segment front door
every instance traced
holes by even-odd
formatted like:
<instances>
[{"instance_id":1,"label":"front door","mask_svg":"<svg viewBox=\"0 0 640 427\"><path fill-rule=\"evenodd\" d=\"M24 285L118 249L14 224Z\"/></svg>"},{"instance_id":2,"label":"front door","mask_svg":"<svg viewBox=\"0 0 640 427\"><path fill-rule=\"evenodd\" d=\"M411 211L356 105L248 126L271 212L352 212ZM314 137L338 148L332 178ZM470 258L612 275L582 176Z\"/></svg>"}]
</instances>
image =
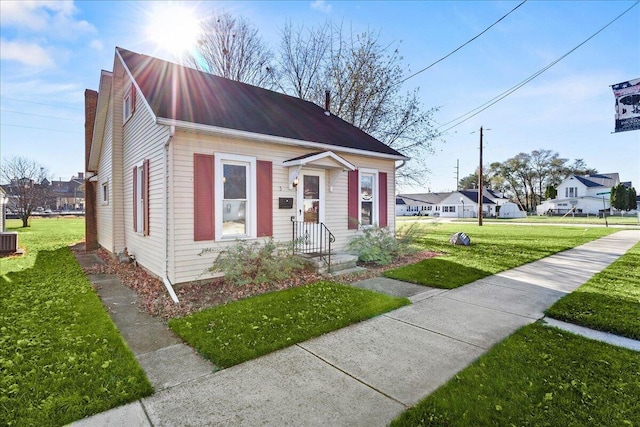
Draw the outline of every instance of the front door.
<instances>
[{"instance_id":1,"label":"front door","mask_svg":"<svg viewBox=\"0 0 640 427\"><path fill-rule=\"evenodd\" d=\"M321 225L324 221L325 187L325 174L324 170L302 170L298 178L297 195L297 219L299 226L298 232L299 240L299 248L302 252L309 253L313 253L320 252L323 235L323 229Z\"/></svg>"}]
</instances>

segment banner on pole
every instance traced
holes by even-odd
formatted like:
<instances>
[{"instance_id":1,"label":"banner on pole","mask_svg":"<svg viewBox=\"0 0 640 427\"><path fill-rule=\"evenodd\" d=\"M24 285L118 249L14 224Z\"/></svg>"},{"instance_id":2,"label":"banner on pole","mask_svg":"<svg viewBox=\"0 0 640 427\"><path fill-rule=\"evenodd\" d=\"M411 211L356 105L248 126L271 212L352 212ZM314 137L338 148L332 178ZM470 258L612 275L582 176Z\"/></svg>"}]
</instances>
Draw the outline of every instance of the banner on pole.
<instances>
[{"instance_id":1,"label":"banner on pole","mask_svg":"<svg viewBox=\"0 0 640 427\"><path fill-rule=\"evenodd\" d=\"M615 132L620 132L640 129L640 78L612 85L612 88L615 99L615 108L616 112L615 119Z\"/></svg>"}]
</instances>

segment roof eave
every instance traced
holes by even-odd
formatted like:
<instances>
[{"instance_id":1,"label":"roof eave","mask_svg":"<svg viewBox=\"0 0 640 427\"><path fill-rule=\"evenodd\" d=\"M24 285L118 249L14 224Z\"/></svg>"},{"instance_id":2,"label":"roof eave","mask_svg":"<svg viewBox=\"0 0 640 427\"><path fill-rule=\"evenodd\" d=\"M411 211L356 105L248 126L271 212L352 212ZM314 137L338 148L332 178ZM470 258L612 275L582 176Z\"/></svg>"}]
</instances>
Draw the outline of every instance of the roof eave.
<instances>
[{"instance_id":1,"label":"roof eave","mask_svg":"<svg viewBox=\"0 0 640 427\"><path fill-rule=\"evenodd\" d=\"M107 70L102 70L100 79L98 95L97 108L94 122L89 158L87 166L88 171L96 172L98 168L99 159L103 141L104 141L104 134L111 93L112 78L113 74Z\"/></svg>"},{"instance_id":2,"label":"roof eave","mask_svg":"<svg viewBox=\"0 0 640 427\"><path fill-rule=\"evenodd\" d=\"M181 121L173 119L158 117L155 122L161 125L172 126L181 129L208 133L235 138L246 139L283 145L296 146L301 146L326 151L338 150L346 153L362 155L393 160L410 160L410 158L402 155L397 155L357 149L339 146L325 143L300 140L257 133L213 126L190 122Z\"/></svg>"}]
</instances>

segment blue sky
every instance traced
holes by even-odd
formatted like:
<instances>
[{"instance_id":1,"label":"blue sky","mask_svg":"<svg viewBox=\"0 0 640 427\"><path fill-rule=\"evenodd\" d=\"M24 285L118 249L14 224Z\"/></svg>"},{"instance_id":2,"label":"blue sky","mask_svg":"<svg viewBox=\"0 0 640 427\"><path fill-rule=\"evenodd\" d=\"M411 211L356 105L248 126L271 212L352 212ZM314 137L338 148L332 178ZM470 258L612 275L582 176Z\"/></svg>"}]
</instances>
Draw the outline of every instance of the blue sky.
<instances>
[{"instance_id":1,"label":"blue sky","mask_svg":"<svg viewBox=\"0 0 640 427\"><path fill-rule=\"evenodd\" d=\"M48 1L36 2L1 1L0 6L0 156L3 161L14 156L30 157L48 168L53 178L67 179L83 170L84 153L83 94L85 88L97 89L101 69L112 70L115 46L174 61L172 54L147 36L157 11L168 8L169 2ZM600 172L619 172L622 180L631 181L640 189L640 130L614 134L614 101L609 85L640 77L640 4L586 44L527 85L485 111L447 132L434 146L436 152L426 160L431 172L425 187L401 189L405 191L443 191L456 189L455 168L459 159L461 177L473 173L478 163L479 127L485 126L484 165L539 148L557 150L563 158L581 158ZM488 32L447 59L404 83L403 90L419 89L424 107L439 107L434 120L441 126L477 107L520 82L568 52L636 2L632 1L529 1ZM329 20L357 30L377 30L383 43L399 43L404 62L412 72L420 70L469 40L518 4L510 1L442 1L428 2L374 1L337 1L243 2L182 2L199 16L221 8L251 21L275 51L279 42L279 33L288 19L294 24L314 25Z\"/></svg>"}]
</instances>

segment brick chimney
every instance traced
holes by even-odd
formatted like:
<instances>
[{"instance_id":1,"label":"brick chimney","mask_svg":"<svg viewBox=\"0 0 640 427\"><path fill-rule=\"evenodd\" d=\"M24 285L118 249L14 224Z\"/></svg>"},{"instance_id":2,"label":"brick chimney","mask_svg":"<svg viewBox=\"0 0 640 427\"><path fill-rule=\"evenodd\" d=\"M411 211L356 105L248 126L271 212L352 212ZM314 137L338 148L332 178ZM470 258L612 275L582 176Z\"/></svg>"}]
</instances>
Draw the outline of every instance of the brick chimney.
<instances>
[{"instance_id":1,"label":"brick chimney","mask_svg":"<svg viewBox=\"0 0 640 427\"><path fill-rule=\"evenodd\" d=\"M330 92L327 88L327 90L325 90L325 115L330 116Z\"/></svg>"},{"instance_id":2,"label":"brick chimney","mask_svg":"<svg viewBox=\"0 0 640 427\"><path fill-rule=\"evenodd\" d=\"M97 235L97 222L96 213L97 191L97 182L91 182L88 178L85 181L85 250L93 250L98 248ZM98 92L87 89L85 92L85 161L84 168L88 171L88 165L94 126L96 116L98 97ZM83 178L84 174L80 172L79 178Z\"/></svg>"}]
</instances>

